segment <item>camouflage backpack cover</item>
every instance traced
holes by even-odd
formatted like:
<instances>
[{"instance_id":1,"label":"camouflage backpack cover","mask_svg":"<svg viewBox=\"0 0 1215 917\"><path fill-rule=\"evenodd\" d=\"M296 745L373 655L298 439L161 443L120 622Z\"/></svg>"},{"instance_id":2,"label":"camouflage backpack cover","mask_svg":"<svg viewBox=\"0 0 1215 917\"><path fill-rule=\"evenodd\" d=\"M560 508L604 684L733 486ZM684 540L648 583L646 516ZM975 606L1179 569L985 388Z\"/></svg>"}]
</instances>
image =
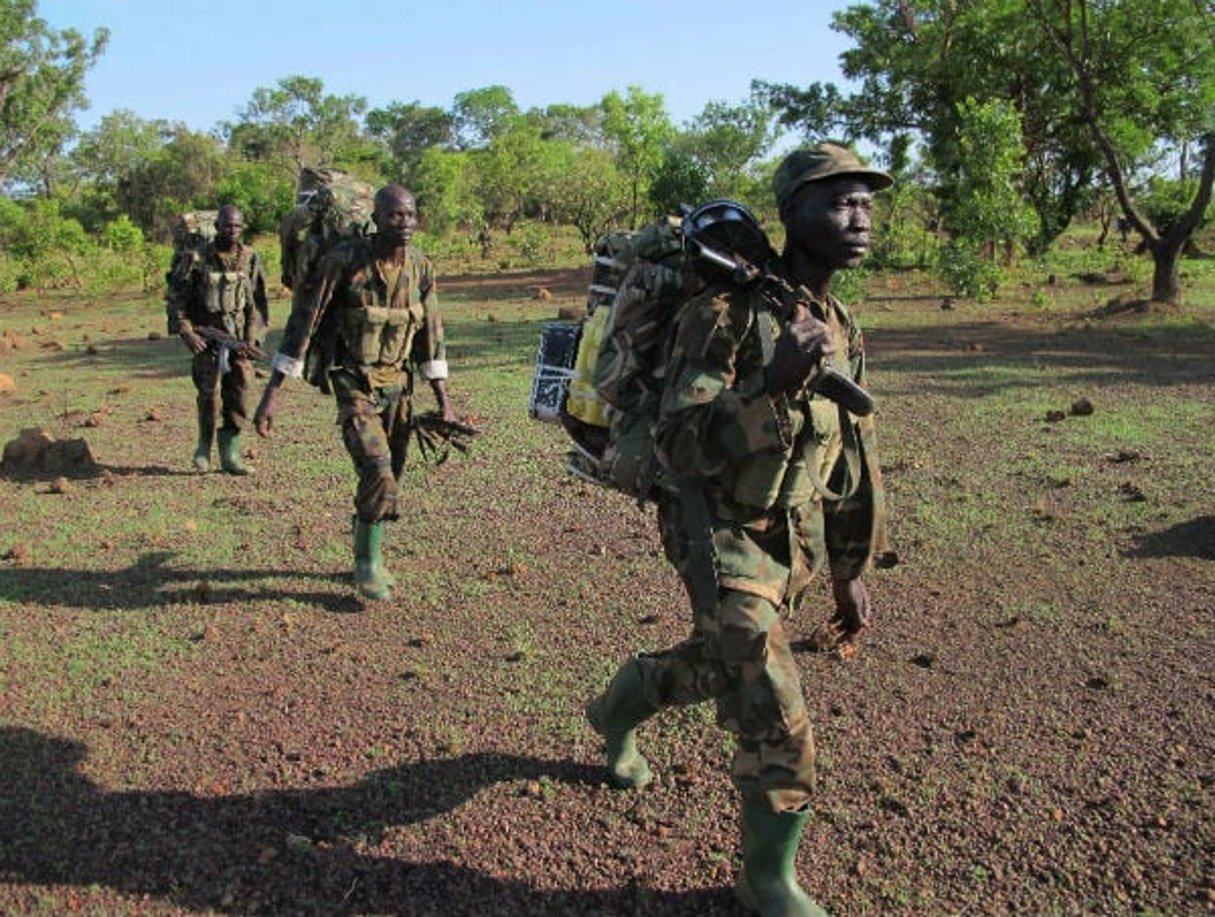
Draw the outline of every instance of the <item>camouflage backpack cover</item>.
<instances>
[{"instance_id":1,"label":"camouflage backpack cover","mask_svg":"<svg viewBox=\"0 0 1215 917\"><path fill-rule=\"evenodd\" d=\"M170 281L175 277L183 277L200 257L206 245L215 238L217 232L216 223L218 216L218 210L195 210L175 214L170 221L170 229L173 252L166 281Z\"/></svg>"},{"instance_id":2,"label":"camouflage backpack cover","mask_svg":"<svg viewBox=\"0 0 1215 917\"><path fill-rule=\"evenodd\" d=\"M284 287L294 290L300 286L324 253L340 239L365 235L373 231L374 189L372 185L337 169L304 167L301 171L297 183L297 204L280 223L278 229L282 269L281 282Z\"/></svg>"},{"instance_id":3,"label":"camouflage backpack cover","mask_svg":"<svg viewBox=\"0 0 1215 917\"><path fill-rule=\"evenodd\" d=\"M584 324L579 359L585 344L596 348L590 371L594 392L605 407L599 425L578 412L577 385L582 372L575 372L562 421L574 442L566 467L571 473L626 493L644 504L664 483L653 453L654 428L662 398L671 327L681 305L710 281L731 277L735 255L753 263L765 262L772 253L765 235L748 209L733 201L717 200L656 221L635 232L607 234L595 247L594 275L588 292L588 316Z\"/></svg>"}]
</instances>

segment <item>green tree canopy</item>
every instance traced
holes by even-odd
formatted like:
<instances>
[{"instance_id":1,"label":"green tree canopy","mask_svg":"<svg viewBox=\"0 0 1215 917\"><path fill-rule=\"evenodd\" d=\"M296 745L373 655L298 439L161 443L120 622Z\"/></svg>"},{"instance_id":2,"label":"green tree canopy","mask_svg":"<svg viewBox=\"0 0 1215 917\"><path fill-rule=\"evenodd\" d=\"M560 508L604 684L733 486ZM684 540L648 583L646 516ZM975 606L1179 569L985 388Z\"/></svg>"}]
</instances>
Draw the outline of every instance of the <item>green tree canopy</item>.
<instances>
[{"instance_id":1,"label":"green tree canopy","mask_svg":"<svg viewBox=\"0 0 1215 917\"><path fill-rule=\"evenodd\" d=\"M435 147L445 149L451 147L455 137L455 117L450 113L437 107L421 105L418 101L406 103L395 101L386 106L368 111L364 122L368 134L385 145L393 161L397 175L402 180L409 181L424 152Z\"/></svg>"},{"instance_id":2,"label":"green tree canopy","mask_svg":"<svg viewBox=\"0 0 1215 917\"><path fill-rule=\"evenodd\" d=\"M302 166L341 165L362 141L359 119L368 106L364 97L354 95L338 96L325 94L322 80L296 75L280 79L275 87L258 87L235 123L224 125L230 149L247 159L278 163L292 178Z\"/></svg>"},{"instance_id":3,"label":"green tree canopy","mask_svg":"<svg viewBox=\"0 0 1215 917\"><path fill-rule=\"evenodd\" d=\"M74 29L55 31L35 15L35 0L4 0L0 5L0 185L15 177L28 181L40 175L47 159L59 151L75 129L73 113L86 105L83 88L85 74L104 50L108 40L108 31L99 28L90 40Z\"/></svg>"},{"instance_id":4,"label":"green tree canopy","mask_svg":"<svg viewBox=\"0 0 1215 917\"><path fill-rule=\"evenodd\" d=\"M603 118L604 135L612 146L618 167L629 181L630 189L629 225L636 228L642 216L641 204L647 198L649 181L663 159L665 145L675 131L668 115L662 94L647 94L638 85L630 85L624 96L613 90L600 101Z\"/></svg>"},{"instance_id":5,"label":"green tree canopy","mask_svg":"<svg viewBox=\"0 0 1215 917\"><path fill-rule=\"evenodd\" d=\"M483 148L511 124L513 119L519 114L519 109L510 90L501 84L460 92L455 97L453 107L454 126L458 146L463 149Z\"/></svg>"}]
</instances>

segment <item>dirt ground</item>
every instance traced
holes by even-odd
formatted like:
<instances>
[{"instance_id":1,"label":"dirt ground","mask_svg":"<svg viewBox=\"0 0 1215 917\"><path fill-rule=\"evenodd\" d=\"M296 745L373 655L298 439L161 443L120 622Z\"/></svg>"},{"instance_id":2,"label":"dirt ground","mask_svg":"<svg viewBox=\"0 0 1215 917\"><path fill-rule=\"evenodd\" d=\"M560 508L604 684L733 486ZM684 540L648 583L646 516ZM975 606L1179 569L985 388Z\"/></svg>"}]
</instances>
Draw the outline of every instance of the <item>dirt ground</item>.
<instances>
[{"instance_id":1,"label":"dirt ground","mask_svg":"<svg viewBox=\"0 0 1215 917\"><path fill-rule=\"evenodd\" d=\"M187 475L192 409L184 355L173 352L135 394L176 379L155 404L176 421L148 424L143 400L87 435L103 472L54 495L45 479L0 480L0 502L39 499L19 521L1 510L0 575L0 912L33 914L736 915L737 809L728 778L729 744L708 707L664 711L640 732L659 779L639 794L611 790L581 708L631 651L667 647L687 633L683 597L662 558L650 512L560 472L565 445L558 431L491 397L494 380L526 378L536 329L484 316L544 286L558 302L581 291L584 277L515 278L498 291L453 278L453 340L468 339L466 378L453 354L453 389L487 429L473 454L411 477L417 510L389 531L388 560L399 582L394 600L365 606L352 597L346 553L350 477L324 400L292 391L301 416L280 444L256 444L254 478ZM823 589L788 621L820 750L820 796L797 861L804 886L834 914L1202 914L1215 910L1215 679L1215 508L1210 425L1176 430L1175 453L1061 448L1074 394L1104 404L1161 393L1213 406L1215 338L1208 327L1185 340L1108 325L946 311L891 294L865 306L892 519L892 552L870 578L878 620L854 658L811 652L808 637L827 609ZM55 533L71 517L62 500L149 516L183 498L234 530L231 560L207 567L177 537L99 520L66 548ZM983 412L998 378L967 375L998 363L1013 370L1043 366L1047 393L1028 392L1020 428ZM300 474L296 454L328 456L313 478ZM41 402L31 395L0 406L37 416ZM883 315L920 308L922 323L893 323ZM1058 406L1068 418L1049 423L1037 402ZM86 636L109 654L80 654ZM958 520L937 539L941 515Z\"/></svg>"}]
</instances>

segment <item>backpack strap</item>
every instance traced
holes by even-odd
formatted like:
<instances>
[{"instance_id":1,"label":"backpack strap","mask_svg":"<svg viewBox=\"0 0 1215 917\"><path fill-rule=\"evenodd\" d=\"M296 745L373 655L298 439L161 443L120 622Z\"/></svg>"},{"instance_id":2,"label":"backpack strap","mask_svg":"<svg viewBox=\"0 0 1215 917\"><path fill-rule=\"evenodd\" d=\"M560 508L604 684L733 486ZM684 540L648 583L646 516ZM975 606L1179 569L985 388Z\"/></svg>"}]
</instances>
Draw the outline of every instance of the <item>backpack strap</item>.
<instances>
[{"instance_id":1,"label":"backpack strap","mask_svg":"<svg viewBox=\"0 0 1215 917\"><path fill-rule=\"evenodd\" d=\"M860 447L851 417L844 407L837 405L842 444L842 453L847 471L843 492L834 491L812 463L806 462L806 472L814 489L823 499L835 502L843 501L855 494L860 485L861 460ZM771 307L778 307L784 315L791 315L797 304L796 291L785 285L780 287L778 296L767 294L761 298L767 308L757 309L756 316L760 339L763 364L766 368L773 358L776 338L779 328ZM851 317L838 303L833 301L850 332L853 326ZM801 438L810 431L808 423L794 446L795 450L801 446ZM825 318L820 312L816 317Z\"/></svg>"}]
</instances>

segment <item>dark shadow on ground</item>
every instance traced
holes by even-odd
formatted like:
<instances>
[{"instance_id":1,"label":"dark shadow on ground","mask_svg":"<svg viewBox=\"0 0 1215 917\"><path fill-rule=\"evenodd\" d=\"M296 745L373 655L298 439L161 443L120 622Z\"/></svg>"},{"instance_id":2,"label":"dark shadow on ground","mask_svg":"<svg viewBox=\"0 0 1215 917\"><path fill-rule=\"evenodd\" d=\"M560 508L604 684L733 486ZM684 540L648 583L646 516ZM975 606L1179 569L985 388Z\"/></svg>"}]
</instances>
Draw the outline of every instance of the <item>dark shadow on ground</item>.
<instances>
[{"instance_id":1,"label":"dark shadow on ground","mask_svg":"<svg viewBox=\"0 0 1215 917\"><path fill-rule=\"evenodd\" d=\"M1137 536L1137 546L1126 552L1124 556L1145 558L1158 557L1193 557L1201 559L1215 560L1215 515L1206 515L1175 525L1165 530Z\"/></svg>"},{"instance_id":2,"label":"dark shadow on ground","mask_svg":"<svg viewBox=\"0 0 1215 917\"><path fill-rule=\"evenodd\" d=\"M491 753L407 763L378 772L351 786L212 797L183 792L104 792L79 772L88 750L77 742L11 726L0 728L0 881L12 884L102 886L135 896L151 896L191 910L246 914L577 915L721 915L738 913L728 889L679 894L654 892L634 886L602 891L542 891L528 885L524 878L502 878L445 860L439 855L414 863L358 851L356 839L373 840L387 828L418 823L447 814L487 787L504 782L549 780L577 786L598 786L604 778L599 769L567 762Z\"/></svg>"},{"instance_id":3,"label":"dark shadow on ground","mask_svg":"<svg viewBox=\"0 0 1215 917\"><path fill-rule=\"evenodd\" d=\"M1032 324L1012 324L1003 320L960 322L944 333L940 328L910 329L877 328L866 332L866 343L875 376L911 373L936 378L912 390L908 388L883 389L886 397L934 393L976 399L1011 390L1031 389L1040 375L1029 371L1019 378L1003 378L992 369L1029 370L1048 367L1051 386L1070 385L1080 394L1108 384L1138 384L1161 388L1190 384L1208 384L1215 376L1215 329L1195 323L1182 333L1175 327L1143 328L1131 327L1071 326L1062 328Z\"/></svg>"},{"instance_id":4,"label":"dark shadow on ground","mask_svg":"<svg viewBox=\"0 0 1215 917\"><path fill-rule=\"evenodd\" d=\"M176 569L166 565L176 556L176 552L163 551L146 553L125 570L97 571L62 568L9 567L0 570L0 595L10 601L34 606L80 608L101 612L112 611L138 612L178 603L220 604L287 600L317 606L329 612L346 613L359 610L363 605L353 596L349 571L323 573L274 569ZM293 580L304 579L333 584L333 590L302 591L271 586L268 582L286 575Z\"/></svg>"},{"instance_id":5,"label":"dark shadow on ground","mask_svg":"<svg viewBox=\"0 0 1215 917\"><path fill-rule=\"evenodd\" d=\"M190 355L177 338L148 339L130 338L105 339L100 337L85 344L72 344L59 351L48 351L31 364L39 369L98 368L117 366L123 368L131 378L162 380L174 378L184 374L188 379L190 370Z\"/></svg>"},{"instance_id":6,"label":"dark shadow on ground","mask_svg":"<svg viewBox=\"0 0 1215 917\"><path fill-rule=\"evenodd\" d=\"M108 474L117 477L197 477L199 472L191 468L150 465L130 466L99 463L88 469L25 470L10 472L6 469L0 472L0 477L16 482L23 483L47 482L61 477L73 480L95 480Z\"/></svg>"},{"instance_id":7,"label":"dark shadow on ground","mask_svg":"<svg viewBox=\"0 0 1215 917\"><path fill-rule=\"evenodd\" d=\"M1082 395L1108 384L1139 384L1155 387L1210 383L1215 376L1215 330L1195 323L1182 334L1175 328L1094 327L1011 324L1004 320L960 322L944 333L940 328L866 330L866 343L875 379L893 378L905 372L930 377L928 382L916 381L917 388L881 388L882 397L942 394L975 400L1003 392L1032 389L1043 375L1036 369L1047 366L1051 386L1068 385ZM449 334L453 361L484 367L533 366L546 322L557 320L555 314L551 318L520 321L465 321L450 323ZM1002 369L1014 370L1014 376L992 371Z\"/></svg>"}]
</instances>

